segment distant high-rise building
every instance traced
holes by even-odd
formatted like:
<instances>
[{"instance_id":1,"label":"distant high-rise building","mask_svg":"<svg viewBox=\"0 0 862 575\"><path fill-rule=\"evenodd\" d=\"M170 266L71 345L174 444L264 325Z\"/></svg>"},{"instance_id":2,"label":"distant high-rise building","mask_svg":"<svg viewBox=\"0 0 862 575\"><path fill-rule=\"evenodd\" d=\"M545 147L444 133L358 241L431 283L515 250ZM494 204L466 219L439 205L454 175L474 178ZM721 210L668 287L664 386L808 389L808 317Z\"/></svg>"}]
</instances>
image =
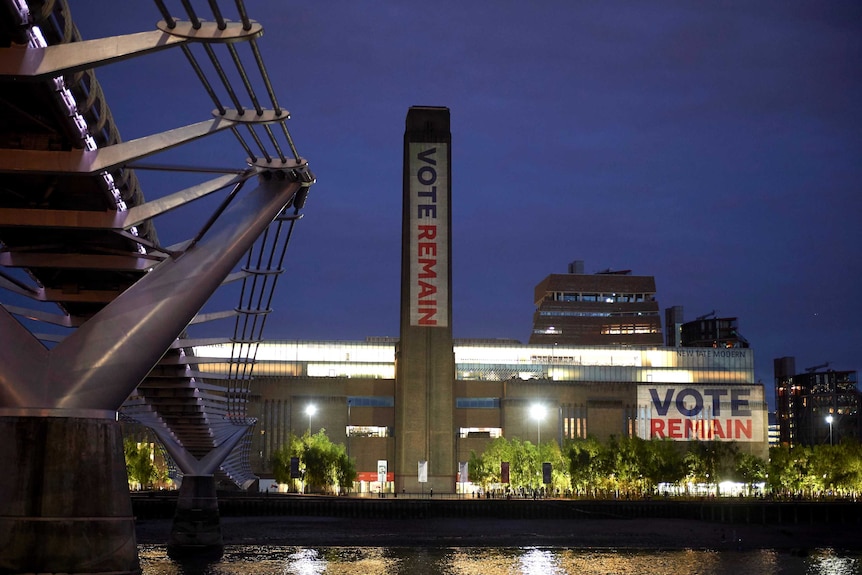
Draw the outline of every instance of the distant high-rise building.
<instances>
[{"instance_id":1,"label":"distant high-rise building","mask_svg":"<svg viewBox=\"0 0 862 575\"><path fill-rule=\"evenodd\" d=\"M536 308L529 344L590 345L662 345L663 341L658 303L655 298L655 279L651 276L633 276L630 270L617 271L609 270L589 275L583 273L583 261L577 261L570 264L568 274L550 274L535 287L534 299Z\"/></svg>"},{"instance_id":2,"label":"distant high-rise building","mask_svg":"<svg viewBox=\"0 0 862 575\"><path fill-rule=\"evenodd\" d=\"M678 347L682 345L681 338L681 329L684 322L683 310L683 306L674 306L665 310L665 328L666 346L671 347Z\"/></svg>"},{"instance_id":3,"label":"distant high-rise building","mask_svg":"<svg viewBox=\"0 0 862 575\"><path fill-rule=\"evenodd\" d=\"M857 387L858 379L856 371L840 371L829 369L827 364L807 368L804 373L795 373L795 358L783 357L774 360L776 410L781 444L792 445L808 445L837 443L846 438L862 439L862 414L860 410L862 395Z\"/></svg>"}]
</instances>

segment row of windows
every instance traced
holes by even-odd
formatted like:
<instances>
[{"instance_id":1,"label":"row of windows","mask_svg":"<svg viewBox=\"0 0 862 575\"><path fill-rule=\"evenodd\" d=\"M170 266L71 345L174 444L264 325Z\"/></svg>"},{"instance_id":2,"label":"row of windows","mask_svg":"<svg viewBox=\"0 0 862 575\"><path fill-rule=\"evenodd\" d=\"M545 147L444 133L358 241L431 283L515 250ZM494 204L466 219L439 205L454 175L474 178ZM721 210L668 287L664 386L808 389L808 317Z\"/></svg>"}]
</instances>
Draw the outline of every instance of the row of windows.
<instances>
[{"instance_id":1,"label":"row of windows","mask_svg":"<svg viewBox=\"0 0 862 575\"><path fill-rule=\"evenodd\" d=\"M394 407L394 396L353 396L348 398L348 405L352 407Z\"/></svg>"},{"instance_id":2,"label":"row of windows","mask_svg":"<svg viewBox=\"0 0 862 575\"><path fill-rule=\"evenodd\" d=\"M601 328L601 335L616 335L651 334L660 333L659 329L653 324L615 324L613 325L606 325ZM550 326L546 328L538 328L533 330L533 334L548 335L561 335L565 332L561 328L554 326Z\"/></svg>"},{"instance_id":3,"label":"row of windows","mask_svg":"<svg viewBox=\"0 0 862 575\"><path fill-rule=\"evenodd\" d=\"M686 383L749 383L754 380L753 369L740 368L734 369L694 369L612 366L559 365L551 366L542 366L535 369L520 369L510 366L496 366L463 364L456 366L456 380L468 381L543 380L567 381L576 384L580 382Z\"/></svg>"},{"instance_id":4,"label":"row of windows","mask_svg":"<svg viewBox=\"0 0 862 575\"><path fill-rule=\"evenodd\" d=\"M601 330L601 334L606 335L627 335L640 334L659 333L659 331L654 325L646 324L628 324L624 325L620 325L604 326Z\"/></svg>"},{"instance_id":5,"label":"row of windows","mask_svg":"<svg viewBox=\"0 0 862 575\"><path fill-rule=\"evenodd\" d=\"M491 409L500 409L500 398L456 398L456 408ZM747 402L749 408L756 411L767 411L767 406L766 402L753 400ZM712 406L706 406L703 412L706 416L711 417L712 411ZM726 408L730 406L730 402L721 401L720 405ZM579 412L584 408L580 406L573 409ZM633 413L631 417L635 417Z\"/></svg>"},{"instance_id":6,"label":"row of windows","mask_svg":"<svg viewBox=\"0 0 862 575\"><path fill-rule=\"evenodd\" d=\"M576 302L592 302L615 303L635 303L655 300L655 294L649 293L633 293L629 294L605 293L558 292L554 292L548 297L553 301Z\"/></svg>"},{"instance_id":7,"label":"row of windows","mask_svg":"<svg viewBox=\"0 0 862 575\"><path fill-rule=\"evenodd\" d=\"M489 409L500 409L500 399L491 397L492 398L456 398L456 408Z\"/></svg>"},{"instance_id":8,"label":"row of windows","mask_svg":"<svg viewBox=\"0 0 862 575\"><path fill-rule=\"evenodd\" d=\"M660 314L656 311L635 311L619 312L585 311L563 310L540 310L539 316L561 317L630 317L653 316L657 316Z\"/></svg>"}]
</instances>

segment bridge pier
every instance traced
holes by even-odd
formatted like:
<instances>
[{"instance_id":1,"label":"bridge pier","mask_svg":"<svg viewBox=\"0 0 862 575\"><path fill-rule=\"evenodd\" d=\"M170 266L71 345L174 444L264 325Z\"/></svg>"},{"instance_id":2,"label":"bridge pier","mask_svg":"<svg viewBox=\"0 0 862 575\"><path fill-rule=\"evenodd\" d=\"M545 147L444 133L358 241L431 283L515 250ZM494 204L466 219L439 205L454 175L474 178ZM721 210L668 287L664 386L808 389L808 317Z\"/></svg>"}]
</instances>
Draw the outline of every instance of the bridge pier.
<instances>
[{"instance_id":1,"label":"bridge pier","mask_svg":"<svg viewBox=\"0 0 862 575\"><path fill-rule=\"evenodd\" d=\"M215 480L214 475L184 475L180 487L176 510L167 549L169 556L176 559L191 556L198 558L219 559L222 555L224 550Z\"/></svg>"},{"instance_id":2,"label":"bridge pier","mask_svg":"<svg viewBox=\"0 0 862 575\"><path fill-rule=\"evenodd\" d=\"M80 417L0 416L0 460L5 464L0 476L0 573L139 574L140 569L120 425L108 412L81 412Z\"/></svg>"}]
</instances>

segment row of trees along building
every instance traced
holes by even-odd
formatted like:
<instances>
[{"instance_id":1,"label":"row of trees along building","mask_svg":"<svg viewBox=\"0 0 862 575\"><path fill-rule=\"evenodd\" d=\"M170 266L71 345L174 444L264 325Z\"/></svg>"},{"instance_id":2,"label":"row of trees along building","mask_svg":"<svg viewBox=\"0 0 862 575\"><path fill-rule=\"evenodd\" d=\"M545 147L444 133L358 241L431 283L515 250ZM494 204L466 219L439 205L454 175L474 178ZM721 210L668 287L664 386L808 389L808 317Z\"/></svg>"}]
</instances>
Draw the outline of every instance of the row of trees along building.
<instances>
[{"instance_id":1,"label":"row of trees along building","mask_svg":"<svg viewBox=\"0 0 862 575\"><path fill-rule=\"evenodd\" d=\"M591 438L566 442L562 450L555 440L540 444L502 437L493 440L481 455L473 452L468 463L468 477L459 477L460 482L484 493L534 493L540 491L579 497L640 497L668 494L695 496L701 494L727 495L721 485L730 482L743 485L747 494L787 498L832 496L856 498L862 490L862 445L854 439L832 445L771 447L768 461L740 451L734 442L695 442L687 445L665 440L646 440L635 437L612 438L605 443ZM291 486L292 491L349 493L357 477L355 465L343 445L332 443L323 430L313 435L291 436L289 444L273 455L275 481ZM135 489L171 486L163 456L153 452L152 444L125 439L125 454L130 483ZM550 464L550 482L546 483L542 464Z\"/></svg>"},{"instance_id":2,"label":"row of trees along building","mask_svg":"<svg viewBox=\"0 0 862 575\"><path fill-rule=\"evenodd\" d=\"M518 462L521 471L509 473L512 487L535 487L543 462L550 462L553 470L550 488L557 492L590 497L641 497L666 493L693 495L706 493L722 495L722 484L742 484L749 495L769 495L783 497L814 497L827 495L855 498L862 490L862 445L853 439L834 445L772 447L768 461L744 452L733 442L692 442L687 445L665 440L646 440L635 437L624 437L602 442L592 439L570 441L561 451L554 441L536 447L529 442L499 438L481 455L474 454L470 462L470 479L488 489L499 483L502 461Z\"/></svg>"},{"instance_id":3,"label":"row of trees along building","mask_svg":"<svg viewBox=\"0 0 862 575\"><path fill-rule=\"evenodd\" d=\"M695 442L687 445L665 440L646 440L636 437L612 438L606 442L589 439L569 441L562 449L554 440L540 444L502 437L493 440L482 454L472 453L468 465L468 477L459 481L485 493L534 493L538 491L581 497L641 497L666 494L687 495L728 495L721 485L729 483L742 484L747 495L768 495L781 497L856 496L862 491L862 445L853 440L834 445L772 447L768 461L741 451L734 442ZM292 436L290 444L273 456L276 481L312 492L348 492L356 476L356 471L343 446L331 443L322 431L314 435ZM550 464L550 482L546 484L542 464ZM301 477L291 476L291 458L296 458L295 468ZM503 475L508 467L508 483Z\"/></svg>"}]
</instances>

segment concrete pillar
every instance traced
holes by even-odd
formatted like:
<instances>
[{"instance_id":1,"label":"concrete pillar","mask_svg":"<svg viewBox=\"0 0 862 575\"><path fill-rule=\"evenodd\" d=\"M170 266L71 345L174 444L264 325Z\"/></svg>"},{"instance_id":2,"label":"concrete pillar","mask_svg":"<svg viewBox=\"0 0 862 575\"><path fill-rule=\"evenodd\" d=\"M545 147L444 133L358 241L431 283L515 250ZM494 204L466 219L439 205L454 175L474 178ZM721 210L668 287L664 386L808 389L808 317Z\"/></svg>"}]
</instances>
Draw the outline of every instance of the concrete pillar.
<instances>
[{"instance_id":1,"label":"concrete pillar","mask_svg":"<svg viewBox=\"0 0 862 575\"><path fill-rule=\"evenodd\" d=\"M6 345L0 346L0 462L4 467L0 472L0 573L108 573L115 575L140 572L122 440L115 412L149 372L278 213L291 202L302 184L279 171L262 173L259 186L233 203L221 216L218 227L179 257L166 259L54 347L47 349L4 308L0 305L0 335ZM206 456L206 466L218 468L233 446L225 443ZM233 438L239 441L244 428Z\"/></svg>"},{"instance_id":2,"label":"concrete pillar","mask_svg":"<svg viewBox=\"0 0 862 575\"><path fill-rule=\"evenodd\" d=\"M93 417L0 416L0 460L4 463L0 475L0 573L140 574L136 539L120 427L110 412L93 411Z\"/></svg>"},{"instance_id":3,"label":"concrete pillar","mask_svg":"<svg viewBox=\"0 0 862 575\"><path fill-rule=\"evenodd\" d=\"M182 480L177 503L177 507L167 548L168 554L173 558L192 556L199 559L205 557L212 559L221 558L224 549L215 481L214 475L185 475Z\"/></svg>"}]
</instances>

